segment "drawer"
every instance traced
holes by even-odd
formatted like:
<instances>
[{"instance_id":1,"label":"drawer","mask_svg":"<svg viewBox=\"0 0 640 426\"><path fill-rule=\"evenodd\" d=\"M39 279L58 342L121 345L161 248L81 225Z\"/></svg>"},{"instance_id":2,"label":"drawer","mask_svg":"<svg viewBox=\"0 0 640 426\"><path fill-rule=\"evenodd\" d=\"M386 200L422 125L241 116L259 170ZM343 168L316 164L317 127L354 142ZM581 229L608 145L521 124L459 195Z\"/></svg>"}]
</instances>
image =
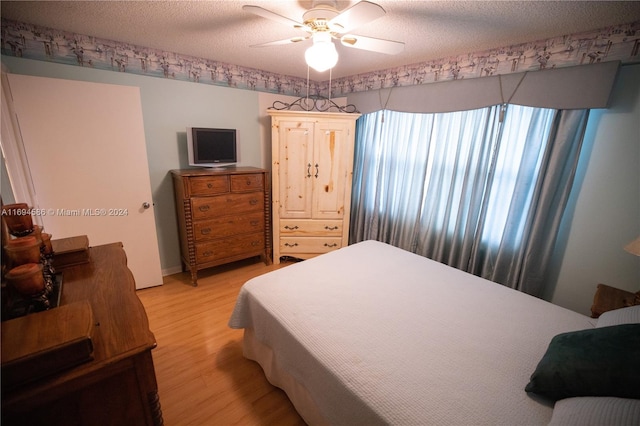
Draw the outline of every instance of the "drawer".
<instances>
[{"instance_id":1,"label":"drawer","mask_svg":"<svg viewBox=\"0 0 640 426\"><path fill-rule=\"evenodd\" d=\"M281 254L310 253L325 253L342 247L342 239L338 238L310 237L312 238L288 237L280 237L280 248Z\"/></svg>"},{"instance_id":2,"label":"drawer","mask_svg":"<svg viewBox=\"0 0 640 426\"><path fill-rule=\"evenodd\" d=\"M205 195L215 195L229 192L229 176L211 176L189 177L189 191L192 196Z\"/></svg>"},{"instance_id":3,"label":"drawer","mask_svg":"<svg viewBox=\"0 0 640 426\"><path fill-rule=\"evenodd\" d=\"M253 193L236 194L228 193L230 194L208 197L194 197L191 199L192 213L192 220L209 219L231 214L239 214L247 212L257 211L264 212L264 196L263 192L251 192Z\"/></svg>"},{"instance_id":4,"label":"drawer","mask_svg":"<svg viewBox=\"0 0 640 426\"><path fill-rule=\"evenodd\" d=\"M258 191L264 189L263 174L261 173L259 174L246 174L232 175L230 176L231 182L231 192L239 192Z\"/></svg>"},{"instance_id":5,"label":"drawer","mask_svg":"<svg viewBox=\"0 0 640 426\"><path fill-rule=\"evenodd\" d=\"M343 222L342 220L337 220L333 221L329 220L280 220L280 232L282 236L333 236L338 237L342 236Z\"/></svg>"},{"instance_id":6,"label":"drawer","mask_svg":"<svg viewBox=\"0 0 640 426\"><path fill-rule=\"evenodd\" d=\"M225 216L218 218L198 221L193 224L194 236L195 241L200 241L231 236L238 234L248 233L264 231L265 221L263 212L258 212L240 215Z\"/></svg>"},{"instance_id":7,"label":"drawer","mask_svg":"<svg viewBox=\"0 0 640 426\"><path fill-rule=\"evenodd\" d=\"M240 255L247 254L247 257L260 254L265 250L265 239L264 232L248 234L230 237L207 242L196 243L195 247L196 251L196 264L202 264Z\"/></svg>"}]
</instances>

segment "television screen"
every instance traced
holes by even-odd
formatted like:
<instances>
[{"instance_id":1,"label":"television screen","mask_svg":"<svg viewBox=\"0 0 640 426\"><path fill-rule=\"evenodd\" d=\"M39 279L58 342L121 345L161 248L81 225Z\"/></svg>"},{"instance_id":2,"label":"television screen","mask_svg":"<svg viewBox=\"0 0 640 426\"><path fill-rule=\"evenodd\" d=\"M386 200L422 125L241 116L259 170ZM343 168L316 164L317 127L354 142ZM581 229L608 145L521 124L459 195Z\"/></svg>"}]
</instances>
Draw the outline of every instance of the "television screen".
<instances>
[{"instance_id":1,"label":"television screen","mask_svg":"<svg viewBox=\"0 0 640 426\"><path fill-rule=\"evenodd\" d=\"M226 165L235 164L238 160L237 156L236 129L203 128L187 128L189 159L189 165L204 167L217 167Z\"/></svg>"}]
</instances>

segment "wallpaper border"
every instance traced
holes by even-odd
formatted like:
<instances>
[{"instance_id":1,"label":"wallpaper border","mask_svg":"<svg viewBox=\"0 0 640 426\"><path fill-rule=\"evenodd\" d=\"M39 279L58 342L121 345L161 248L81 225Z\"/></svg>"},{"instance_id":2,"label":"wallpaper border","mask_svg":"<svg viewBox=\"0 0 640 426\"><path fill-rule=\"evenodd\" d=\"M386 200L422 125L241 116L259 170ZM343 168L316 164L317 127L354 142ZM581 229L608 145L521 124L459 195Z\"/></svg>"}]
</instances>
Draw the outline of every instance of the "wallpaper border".
<instances>
[{"instance_id":1,"label":"wallpaper border","mask_svg":"<svg viewBox=\"0 0 640 426\"><path fill-rule=\"evenodd\" d=\"M160 50L2 19L1 52L4 55L84 67L199 83L294 96L302 96L307 93L307 83L305 79ZM411 86L443 81L483 77L572 66L605 61L619 61L623 63L640 61L640 21L577 34L568 35L433 60L336 79L331 82L331 97L391 87ZM328 96L329 82L309 81L309 95Z\"/></svg>"}]
</instances>

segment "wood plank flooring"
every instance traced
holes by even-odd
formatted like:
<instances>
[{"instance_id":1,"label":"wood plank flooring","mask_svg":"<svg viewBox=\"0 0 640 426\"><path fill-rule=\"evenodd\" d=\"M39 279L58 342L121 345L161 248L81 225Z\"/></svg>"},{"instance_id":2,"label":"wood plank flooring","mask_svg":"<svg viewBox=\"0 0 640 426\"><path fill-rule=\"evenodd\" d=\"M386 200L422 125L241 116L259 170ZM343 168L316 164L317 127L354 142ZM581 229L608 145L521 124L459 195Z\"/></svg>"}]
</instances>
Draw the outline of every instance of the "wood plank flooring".
<instances>
[{"instance_id":1,"label":"wood plank flooring","mask_svg":"<svg viewBox=\"0 0 640 426\"><path fill-rule=\"evenodd\" d=\"M156 337L157 347L152 351L165 425L169 426L284 425L305 425L284 392L268 383L259 365L242 357L242 331L229 328L227 324L241 286L250 278L287 265L287 263L267 266L257 258L199 272L198 287L190 286L190 273L177 274L165 277L163 286L139 290L137 294L145 307L150 323L150 328Z\"/></svg>"}]
</instances>

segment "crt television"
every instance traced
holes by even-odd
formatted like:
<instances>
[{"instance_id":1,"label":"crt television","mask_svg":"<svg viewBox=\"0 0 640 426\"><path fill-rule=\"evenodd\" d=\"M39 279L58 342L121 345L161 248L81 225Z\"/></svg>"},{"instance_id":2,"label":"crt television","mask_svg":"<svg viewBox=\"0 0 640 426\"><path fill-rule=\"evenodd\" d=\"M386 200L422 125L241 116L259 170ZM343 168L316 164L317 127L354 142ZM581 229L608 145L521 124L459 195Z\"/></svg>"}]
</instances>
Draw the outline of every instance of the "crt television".
<instances>
[{"instance_id":1,"label":"crt television","mask_svg":"<svg viewBox=\"0 0 640 426\"><path fill-rule=\"evenodd\" d=\"M234 164L238 162L238 155L236 133L236 129L205 128L199 127L191 127L187 129L187 139L188 157L189 165L201 167L220 167Z\"/></svg>"}]
</instances>

